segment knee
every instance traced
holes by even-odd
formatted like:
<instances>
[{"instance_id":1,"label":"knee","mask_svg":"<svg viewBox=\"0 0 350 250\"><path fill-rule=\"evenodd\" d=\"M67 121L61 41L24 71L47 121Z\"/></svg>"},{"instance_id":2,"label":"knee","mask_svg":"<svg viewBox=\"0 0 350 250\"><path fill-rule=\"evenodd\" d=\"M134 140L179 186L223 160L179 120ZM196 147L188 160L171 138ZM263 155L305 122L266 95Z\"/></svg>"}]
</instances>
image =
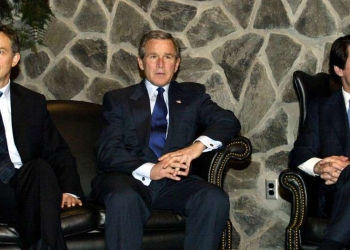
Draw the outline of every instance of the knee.
<instances>
[{"instance_id":1,"label":"knee","mask_svg":"<svg viewBox=\"0 0 350 250\"><path fill-rule=\"evenodd\" d=\"M204 206L207 207L213 211L221 211L227 213L229 212L230 205L229 200L228 194L222 189L218 187L214 186L203 190L199 196L197 198L199 199L197 199L200 204L200 206Z\"/></svg>"},{"instance_id":2,"label":"knee","mask_svg":"<svg viewBox=\"0 0 350 250\"><path fill-rule=\"evenodd\" d=\"M36 159L24 163L19 172L19 179L26 178L38 179L42 178L53 181L53 182L57 181L56 175L55 174L49 163L41 159Z\"/></svg>"},{"instance_id":3,"label":"knee","mask_svg":"<svg viewBox=\"0 0 350 250\"><path fill-rule=\"evenodd\" d=\"M109 208L109 207L114 209L118 208L122 208L126 209L130 207L135 207L139 205L142 201L142 199L139 193L131 189L114 189L109 192L105 197L104 202L107 209Z\"/></svg>"}]
</instances>

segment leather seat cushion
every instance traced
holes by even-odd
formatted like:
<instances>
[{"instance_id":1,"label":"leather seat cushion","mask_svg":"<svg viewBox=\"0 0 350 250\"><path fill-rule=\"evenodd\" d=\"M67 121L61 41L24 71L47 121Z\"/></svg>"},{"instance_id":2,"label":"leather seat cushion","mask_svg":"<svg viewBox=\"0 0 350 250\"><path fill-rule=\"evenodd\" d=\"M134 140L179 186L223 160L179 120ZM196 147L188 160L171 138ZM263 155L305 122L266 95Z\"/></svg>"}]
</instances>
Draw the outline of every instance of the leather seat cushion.
<instances>
[{"instance_id":1,"label":"leather seat cushion","mask_svg":"<svg viewBox=\"0 0 350 250\"><path fill-rule=\"evenodd\" d=\"M73 208L66 208L62 209L61 216L61 223L64 235L67 236L74 235L86 232L89 232L95 229L98 224L99 219L99 215L98 211L87 203L82 206L77 206Z\"/></svg>"},{"instance_id":2,"label":"leather seat cushion","mask_svg":"<svg viewBox=\"0 0 350 250\"><path fill-rule=\"evenodd\" d=\"M65 236L75 235L81 233L93 231L96 227L98 225L99 215L98 211L93 207L88 204L84 204L83 206L79 206L72 208L66 208L62 209L61 216L61 223L63 231ZM12 227L5 224L0 225L0 243L17 243L19 235L17 231Z\"/></svg>"},{"instance_id":3,"label":"leather seat cushion","mask_svg":"<svg viewBox=\"0 0 350 250\"><path fill-rule=\"evenodd\" d=\"M185 230L186 226L186 218L185 216L181 216L174 212L165 210L154 210L151 217L149 219L146 224L144 228L145 231L150 230ZM99 226L100 228L104 228L105 218L105 209L101 208L100 211L100 219Z\"/></svg>"},{"instance_id":4,"label":"leather seat cushion","mask_svg":"<svg viewBox=\"0 0 350 250\"><path fill-rule=\"evenodd\" d=\"M3 243L16 243L18 240L19 235L18 234L16 230L12 227L2 224L0 226L0 244Z\"/></svg>"}]
</instances>

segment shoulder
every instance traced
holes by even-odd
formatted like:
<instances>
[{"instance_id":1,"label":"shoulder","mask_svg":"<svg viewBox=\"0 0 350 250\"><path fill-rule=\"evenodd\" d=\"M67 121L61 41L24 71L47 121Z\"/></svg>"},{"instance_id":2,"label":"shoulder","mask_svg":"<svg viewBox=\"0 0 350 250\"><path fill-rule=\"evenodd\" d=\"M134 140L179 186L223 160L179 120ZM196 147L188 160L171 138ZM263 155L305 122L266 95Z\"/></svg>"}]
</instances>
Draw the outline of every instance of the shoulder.
<instances>
[{"instance_id":1,"label":"shoulder","mask_svg":"<svg viewBox=\"0 0 350 250\"><path fill-rule=\"evenodd\" d=\"M105 93L105 98L111 98L115 99L116 98L120 99L129 97L135 91L138 86L138 84L137 84L126 87L117 89L114 89Z\"/></svg>"},{"instance_id":2,"label":"shoulder","mask_svg":"<svg viewBox=\"0 0 350 250\"><path fill-rule=\"evenodd\" d=\"M41 94L27 88L17 83L11 81L10 86L11 95L16 95L21 98L28 99L30 99L34 101L46 101L46 100L45 96Z\"/></svg>"},{"instance_id":3,"label":"shoulder","mask_svg":"<svg viewBox=\"0 0 350 250\"><path fill-rule=\"evenodd\" d=\"M185 82L179 83L175 81L173 81L172 83L171 81L170 89L175 89L182 92L187 93L191 93L192 95L199 94L204 94L206 91L206 89L204 85L199 83L191 82Z\"/></svg>"}]
</instances>

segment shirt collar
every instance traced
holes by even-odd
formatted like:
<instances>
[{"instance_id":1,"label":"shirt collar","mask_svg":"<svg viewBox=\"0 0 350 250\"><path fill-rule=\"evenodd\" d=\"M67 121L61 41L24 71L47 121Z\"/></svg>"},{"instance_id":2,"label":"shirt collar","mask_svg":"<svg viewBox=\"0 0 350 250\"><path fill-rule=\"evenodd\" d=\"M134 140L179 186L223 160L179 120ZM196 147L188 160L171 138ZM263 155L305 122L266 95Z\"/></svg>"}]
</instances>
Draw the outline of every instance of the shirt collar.
<instances>
[{"instance_id":1,"label":"shirt collar","mask_svg":"<svg viewBox=\"0 0 350 250\"><path fill-rule=\"evenodd\" d=\"M153 84L146 79L145 80L145 84L150 98L152 98L155 94L157 92L158 86L153 85ZM170 83L165 86L163 86L164 91L165 89L164 94L168 95L168 91Z\"/></svg>"},{"instance_id":2,"label":"shirt collar","mask_svg":"<svg viewBox=\"0 0 350 250\"><path fill-rule=\"evenodd\" d=\"M2 88L0 88L0 91L4 94L0 97L3 98L8 98L10 91L10 79L8 83L9 84L7 84Z\"/></svg>"}]
</instances>

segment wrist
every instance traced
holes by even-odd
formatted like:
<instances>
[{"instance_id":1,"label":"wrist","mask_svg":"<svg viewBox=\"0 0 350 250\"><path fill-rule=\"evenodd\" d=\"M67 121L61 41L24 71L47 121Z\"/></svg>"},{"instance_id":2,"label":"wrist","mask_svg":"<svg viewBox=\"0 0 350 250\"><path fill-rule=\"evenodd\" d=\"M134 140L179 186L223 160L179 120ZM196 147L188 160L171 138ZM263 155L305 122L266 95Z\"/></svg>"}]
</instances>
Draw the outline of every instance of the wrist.
<instances>
[{"instance_id":1,"label":"wrist","mask_svg":"<svg viewBox=\"0 0 350 250\"><path fill-rule=\"evenodd\" d=\"M320 171L319 169L320 165L319 163L321 162L319 161L314 165L313 172L317 175L319 175Z\"/></svg>"}]
</instances>

